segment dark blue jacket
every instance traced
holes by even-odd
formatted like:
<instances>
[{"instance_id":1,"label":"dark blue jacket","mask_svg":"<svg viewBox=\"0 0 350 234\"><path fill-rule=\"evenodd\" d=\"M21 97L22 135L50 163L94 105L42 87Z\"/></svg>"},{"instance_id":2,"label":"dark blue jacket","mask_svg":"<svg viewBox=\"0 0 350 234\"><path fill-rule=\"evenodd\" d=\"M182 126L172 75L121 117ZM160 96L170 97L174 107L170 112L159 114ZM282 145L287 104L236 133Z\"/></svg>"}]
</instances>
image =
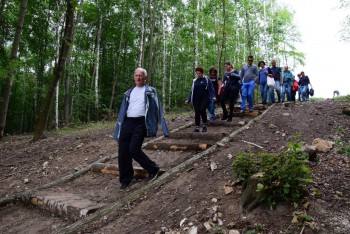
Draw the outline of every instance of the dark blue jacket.
<instances>
[{"instance_id":1,"label":"dark blue jacket","mask_svg":"<svg viewBox=\"0 0 350 234\"><path fill-rule=\"evenodd\" d=\"M147 137L155 137L157 133L158 127L158 123L161 123L162 129L164 136L169 136L169 132L164 115L161 103L158 96L156 89L150 86L145 85L145 123L147 131ZM120 135L120 131L124 122L129 104L130 95L135 85L124 93L124 97L121 105L118 117L114 135L114 140L118 141Z\"/></svg>"}]
</instances>

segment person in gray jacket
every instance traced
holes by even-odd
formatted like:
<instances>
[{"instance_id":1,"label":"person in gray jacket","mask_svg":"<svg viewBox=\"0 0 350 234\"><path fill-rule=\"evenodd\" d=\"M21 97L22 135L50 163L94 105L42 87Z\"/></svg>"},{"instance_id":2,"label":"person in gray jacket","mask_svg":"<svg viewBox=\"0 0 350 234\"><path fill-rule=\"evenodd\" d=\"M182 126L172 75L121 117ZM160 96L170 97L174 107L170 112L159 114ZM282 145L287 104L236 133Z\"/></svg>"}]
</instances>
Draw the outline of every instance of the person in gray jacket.
<instances>
[{"instance_id":1,"label":"person in gray jacket","mask_svg":"<svg viewBox=\"0 0 350 234\"><path fill-rule=\"evenodd\" d=\"M248 59L248 64L243 66L241 70L240 75L242 82L242 89L241 87L242 94L241 92L242 97L241 108L241 113L244 113L246 109L246 101L248 101L249 112L253 110L253 95L256 81L257 81L259 75L257 66L253 65L253 56L249 54Z\"/></svg>"},{"instance_id":2,"label":"person in gray jacket","mask_svg":"<svg viewBox=\"0 0 350 234\"><path fill-rule=\"evenodd\" d=\"M148 180L151 181L157 178L160 170L158 165L153 161L143 152L141 148L145 137L156 137L159 122L161 124L164 136L169 136L169 131L167 127L161 103L158 96L156 89L146 84L147 71L142 68L137 68L134 72L134 79L135 85L125 92L118 117L117 124L115 130L114 139L119 142L118 155L118 163L120 175L119 179L121 184L120 190L124 190L129 186L133 178L134 172L132 164L133 159L141 165L149 174Z\"/></svg>"}]
</instances>

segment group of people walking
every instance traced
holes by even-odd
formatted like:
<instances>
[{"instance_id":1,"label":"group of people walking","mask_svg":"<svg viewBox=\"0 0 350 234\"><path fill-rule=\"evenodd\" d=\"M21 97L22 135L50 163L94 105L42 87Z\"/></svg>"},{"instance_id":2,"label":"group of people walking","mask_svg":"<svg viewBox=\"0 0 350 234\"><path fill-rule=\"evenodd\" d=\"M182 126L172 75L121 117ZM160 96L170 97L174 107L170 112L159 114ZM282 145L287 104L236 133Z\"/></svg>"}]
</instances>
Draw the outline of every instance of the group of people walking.
<instances>
[{"instance_id":1,"label":"group of people walking","mask_svg":"<svg viewBox=\"0 0 350 234\"><path fill-rule=\"evenodd\" d=\"M259 61L258 66L253 65L253 56L248 56L247 64L244 64L239 72L234 67L230 62L225 62L225 67L226 71L222 79L218 77L218 70L214 67L209 68L209 77L205 76L203 67L195 67L196 78L193 81L191 91L189 97L184 104L192 103L195 111L195 132L207 132L207 121L215 121L215 103L220 104L223 112L222 120L232 121L234 105L240 93L241 97L240 112L243 113L247 110L246 105L248 101L248 111L253 111L253 97L255 85L258 84L260 88L262 104L271 104L276 102L276 93L277 95L277 102L295 101L296 92L298 92L300 101L307 101L309 97L309 85L312 87L310 80L302 71L299 75L297 80L286 65L283 70L277 66L275 60L271 60L271 67L268 67L264 61ZM269 85L268 79L273 79L273 85ZM225 102L229 102L229 113L227 110ZM206 108L210 112L207 118ZM203 124L200 125L201 119Z\"/></svg>"},{"instance_id":2,"label":"group of people walking","mask_svg":"<svg viewBox=\"0 0 350 234\"><path fill-rule=\"evenodd\" d=\"M253 111L253 97L255 85L259 83L262 99L262 103L266 104L269 96L269 103L275 103L275 90L277 94L278 102L284 102L286 95L289 102L295 100L295 91L299 92L301 101L307 101L308 84L312 87L309 79L302 71L298 76L299 80L296 80L293 74L288 70L288 66L285 66L283 71L277 66L275 59L271 63L271 67L267 67L264 61L259 61L258 66L253 65L253 56L248 56L247 64L243 65L240 71L237 71L230 62L225 62L225 68L226 70L222 79L218 75L218 70L214 67L210 67L209 72L209 77L205 76L205 72L203 67L195 67L195 79L193 79L190 95L185 104L192 103L195 111L195 132L207 132L207 121L214 121L216 117L215 112L215 103L220 104L223 112L222 120L228 121L232 121L235 102L241 93L241 99L240 112L243 113L247 110L246 105L248 101L248 111ZM159 166L146 155L142 150L142 144L145 137L155 137L158 129L158 124L161 124L164 136L168 136L169 134L162 107L159 97L155 88L146 84L147 72L144 68L137 68L134 72L134 85L124 93L123 101L121 105L115 130L114 138L119 144L118 152L119 180L121 184L120 189L123 190L127 188L132 181L134 173L132 162L134 160L138 162L149 174L149 181L156 179L160 171ZM271 77L274 81L274 86L269 86L267 81ZM229 112L226 108L226 102L229 102ZM209 111L209 118L207 118L207 108Z\"/></svg>"}]
</instances>

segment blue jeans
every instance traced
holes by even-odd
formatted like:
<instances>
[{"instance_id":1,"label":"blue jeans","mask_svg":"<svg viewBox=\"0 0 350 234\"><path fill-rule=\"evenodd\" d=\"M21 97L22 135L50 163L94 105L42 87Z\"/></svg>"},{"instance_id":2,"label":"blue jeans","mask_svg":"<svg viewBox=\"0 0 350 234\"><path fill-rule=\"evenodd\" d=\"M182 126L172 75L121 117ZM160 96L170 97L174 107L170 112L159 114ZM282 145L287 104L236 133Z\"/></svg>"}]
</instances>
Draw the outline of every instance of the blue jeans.
<instances>
[{"instance_id":1,"label":"blue jeans","mask_svg":"<svg viewBox=\"0 0 350 234\"><path fill-rule=\"evenodd\" d=\"M253 108L253 95L255 84L255 80L248 82L242 84L242 89L241 87L242 93L242 95L241 110L245 111L246 109L246 101L248 101L248 106L251 111Z\"/></svg>"},{"instance_id":2,"label":"blue jeans","mask_svg":"<svg viewBox=\"0 0 350 234\"><path fill-rule=\"evenodd\" d=\"M278 100L279 103L281 100L281 90L280 81L279 80L275 80L275 84Z\"/></svg>"},{"instance_id":3,"label":"blue jeans","mask_svg":"<svg viewBox=\"0 0 350 234\"><path fill-rule=\"evenodd\" d=\"M263 104L264 103L266 103L267 99L267 82L261 82L260 85L260 90Z\"/></svg>"},{"instance_id":4,"label":"blue jeans","mask_svg":"<svg viewBox=\"0 0 350 234\"><path fill-rule=\"evenodd\" d=\"M209 121L214 121L216 119L215 110L215 105L214 100L211 100L208 106L209 116Z\"/></svg>"},{"instance_id":5,"label":"blue jeans","mask_svg":"<svg viewBox=\"0 0 350 234\"><path fill-rule=\"evenodd\" d=\"M301 99L302 101L306 101L307 99L307 92L308 86L302 86L300 87L301 95Z\"/></svg>"},{"instance_id":6,"label":"blue jeans","mask_svg":"<svg viewBox=\"0 0 350 234\"><path fill-rule=\"evenodd\" d=\"M285 82L283 83L282 92L282 102L286 101L285 100L285 94L287 94L287 101L291 101L291 84L289 82Z\"/></svg>"}]
</instances>

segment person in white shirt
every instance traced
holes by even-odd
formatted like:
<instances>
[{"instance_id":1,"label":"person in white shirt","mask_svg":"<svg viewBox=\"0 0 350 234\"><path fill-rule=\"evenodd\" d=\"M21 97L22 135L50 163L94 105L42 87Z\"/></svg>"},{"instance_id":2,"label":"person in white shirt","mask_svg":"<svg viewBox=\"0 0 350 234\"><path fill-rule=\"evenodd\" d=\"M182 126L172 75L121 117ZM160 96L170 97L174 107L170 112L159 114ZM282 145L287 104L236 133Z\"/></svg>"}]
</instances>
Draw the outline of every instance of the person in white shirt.
<instances>
[{"instance_id":1,"label":"person in white shirt","mask_svg":"<svg viewBox=\"0 0 350 234\"><path fill-rule=\"evenodd\" d=\"M152 137L156 136L158 123L161 123L163 132L166 137L169 133L164 116L162 108L156 89L146 84L147 71L142 68L137 68L134 72L134 79L135 85L127 91L125 92L123 101L120 110L114 136L114 139L119 142L118 155L118 163L120 175L119 179L121 184L120 190L124 190L129 186L133 178L134 173L132 163L133 159L141 165L149 174L148 180L152 181L157 178L160 170L158 165L153 161L143 152L141 148L145 137Z\"/></svg>"}]
</instances>

